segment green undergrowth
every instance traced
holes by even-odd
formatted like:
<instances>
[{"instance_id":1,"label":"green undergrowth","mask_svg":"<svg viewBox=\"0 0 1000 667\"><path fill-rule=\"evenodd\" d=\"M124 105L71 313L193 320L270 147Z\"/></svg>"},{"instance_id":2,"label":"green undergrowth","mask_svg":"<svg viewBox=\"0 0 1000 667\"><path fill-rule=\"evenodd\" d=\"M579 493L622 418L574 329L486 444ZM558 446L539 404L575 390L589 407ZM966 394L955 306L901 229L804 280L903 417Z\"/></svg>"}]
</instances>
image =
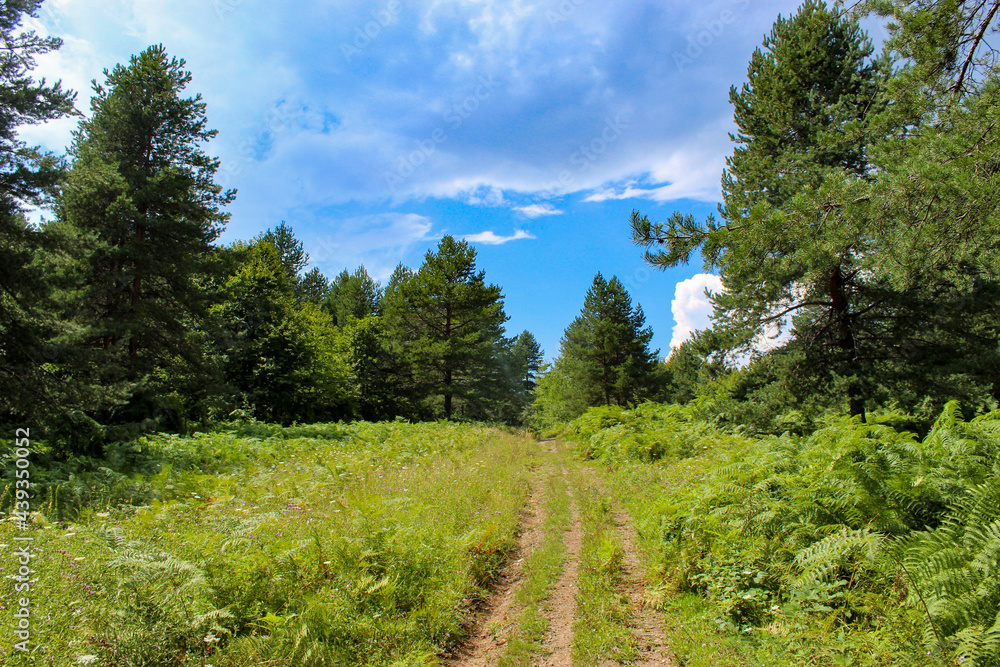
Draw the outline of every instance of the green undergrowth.
<instances>
[{"instance_id":1,"label":"green undergrowth","mask_svg":"<svg viewBox=\"0 0 1000 667\"><path fill-rule=\"evenodd\" d=\"M636 648L630 623L631 613L623 567L624 551L614 518L612 500L605 493L593 475L577 470L573 476L574 489L581 519L583 535L578 582L577 619L574 625L573 657L575 665L593 666L633 660L636 655Z\"/></svg>"},{"instance_id":2,"label":"green undergrowth","mask_svg":"<svg viewBox=\"0 0 1000 667\"><path fill-rule=\"evenodd\" d=\"M129 483L142 490L135 505L91 479L90 501L77 505L72 522L58 523L59 504L38 502L29 532L21 534L10 521L0 523L0 567L9 572L15 565L13 537L28 533L33 539L31 614L33 664L123 666L379 665L394 666L428 664L443 647L461 641L462 621L473 601L483 594L514 542L536 444L493 429L470 425L389 423L280 428L262 425L188 437L156 436L132 444L134 459L149 467L147 474L131 473ZM14 665L28 661L11 650L16 595L10 578L0 588L0 663ZM115 497L115 504L96 504L101 497Z\"/></svg>"},{"instance_id":3,"label":"green undergrowth","mask_svg":"<svg viewBox=\"0 0 1000 667\"><path fill-rule=\"evenodd\" d=\"M564 534L571 522L571 502L568 492L568 481L550 467L545 479L545 490L542 501L543 522L541 542L531 553L525 556L521 584L514 594L519 610L503 652L496 663L498 667L526 667L531 666L533 658L542 651L545 634L549 624L544 612L544 604L561 575L566 557Z\"/></svg>"},{"instance_id":4,"label":"green undergrowth","mask_svg":"<svg viewBox=\"0 0 1000 667\"><path fill-rule=\"evenodd\" d=\"M634 516L643 546L657 575L672 648L681 665L1000 665L1000 413L964 422L957 405L949 404L925 438L891 427L906 420L903 414L869 415L869 424L842 417L810 435L747 439L718 431L689 407L646 404L634 410L595 409L569 427L580 455L601 460L619 500Z\"/></svg>"}]
</instances>

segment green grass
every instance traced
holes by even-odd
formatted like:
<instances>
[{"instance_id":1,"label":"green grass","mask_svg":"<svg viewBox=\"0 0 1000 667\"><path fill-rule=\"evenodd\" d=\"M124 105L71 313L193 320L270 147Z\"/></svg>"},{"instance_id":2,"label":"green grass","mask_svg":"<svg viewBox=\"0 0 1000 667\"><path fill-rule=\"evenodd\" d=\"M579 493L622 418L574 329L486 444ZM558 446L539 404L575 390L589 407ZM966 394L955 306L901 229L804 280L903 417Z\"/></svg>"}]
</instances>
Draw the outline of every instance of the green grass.
<instances>
[{"instance_id":1,"label":"green grass","mask_svg":"<svg viewBox=\"0 0 1000 667\"><path fill-rule=\"evenodd\" d=\"M521 584L515 593L515 600L520 608L503 653L497 661L498 667L529 667L533 657L542 651L545 634L549 624L544 614L544 603L562 573L566 557L564 533L571 523L571 502L568 492L568 483L564 477L553 470L550 462L545 479L543 538L539 546L530 554L525 557Z\"/></svg>"},{"instance_id":2,"label":"green grass","mask_svg":"<svg viewBox=\"0 0 1000 667\"><path fill-rule=\"evenodd\" d=\"M591 471L582 471L578 465L573 476L574 488L581 518L583 536L577 602L577 619L574 625L573 659L576 665L587 666L632 660L637 653L630 622L632 611L626 594L623 567L624 550L614 519L612 499L606 495Z\"/></svg>"},{"instance_id":3,"label":"green grass","mask_svg":"<svg viewBox=\"0 0 1000 667\"><path fill-rule=\"evenodd\" d=\"M480 426L439 424L360 424L286 428L256 426L252 436L235 432L147 438L133 446L149 474L124 476L142 499L137 507L115 492L113 505L97 505L102 490L94 480L89 500L74 506L74 522L54 523L60 512L57 500L36 504L32 604L34 664L71 665L92 655L93 664L122 666L387 665L427 664L443 646L459 642L466 610L485 589L514 542L536 444ZM9 579L0 590L0 659L6 666L28 662L11 654L15 592ZM13 568L13 523L0 523L0 567ZM122 474L111 469L104 477L120 481ZM49 470L49 489L58 484Z\"/></svg>"}]
</instances>

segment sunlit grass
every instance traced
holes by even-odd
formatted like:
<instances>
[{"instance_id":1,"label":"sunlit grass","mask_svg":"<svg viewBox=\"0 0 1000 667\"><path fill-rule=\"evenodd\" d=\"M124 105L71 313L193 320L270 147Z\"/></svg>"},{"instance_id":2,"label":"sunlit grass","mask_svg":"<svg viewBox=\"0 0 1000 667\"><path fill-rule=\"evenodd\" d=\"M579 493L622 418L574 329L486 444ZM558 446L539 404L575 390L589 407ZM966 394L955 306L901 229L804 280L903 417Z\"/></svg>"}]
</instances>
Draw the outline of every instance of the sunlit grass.
<instances>
[{"instance_id":1,"label":"sunlit grass","mask_svg":"<svg viewBox=\"0 0 1000 667\"><path fill-rule=\"evenodd\" d=\"M497 571L514 542L535 444L485 427L441 424L361 424L347 427L335 425L286 429L258 427L257 437L230 433L203 434L190 438L158 437L143 442L144 456L166 462L159 471L141 482L149 487L144 506L85 506L72 524L52 524L44 514L36 516L32 630L35 664L73 665L80 661L103 665L415 665L459 640L467 610ZM4 664L20 664L10 653L14 582L7 580L0 599L0 649ZM0 529L0 566L11 569L13 524L5 521Z\"/></svg>"}]
</instances>

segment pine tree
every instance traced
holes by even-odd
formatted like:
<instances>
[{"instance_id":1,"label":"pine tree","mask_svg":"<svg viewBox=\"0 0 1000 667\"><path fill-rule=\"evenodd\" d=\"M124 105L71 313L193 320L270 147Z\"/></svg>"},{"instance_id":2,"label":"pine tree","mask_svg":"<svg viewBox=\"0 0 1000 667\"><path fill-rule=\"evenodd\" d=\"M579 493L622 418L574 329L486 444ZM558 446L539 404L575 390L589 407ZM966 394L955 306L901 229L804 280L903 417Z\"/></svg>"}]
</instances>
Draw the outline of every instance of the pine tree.
<instances>
[{"instance_id":1,"label":"pine tree","mask_svg":"<svg viewBox=\"0 0 1000 667\"><path fill-rule=\"evenodd\" d=\"M476 270L476 251L466 243L445 235L435 251L428 251L423 265L412 275L398 268L386 289L386 317L391 336L401 343L403 352L412 370L412 378L419 393L439 395L442 400L441 409L445 418L452 418L458 398L463 409L473 410L488 397L499 367L494 351L503 336L503 324L507 318L503 311L503 298L499 286L485 284L485 272Z\"/></svg>"},{"instance_id":2,"label":"pine tree","mask_svg":"<svg viewBox=\"0 0 1000 667\"><path fill-rule=\"evenodd\" d=\"M858 318L874 306L856 259L869 250L871 235L862 227L817 221L817 214L803 215L792 206L792 199L817 189L830 178L865 180L869 171L864 131L868 117L879 109L886 62L871 60L872 46L856 20L818 0L808 0L792 18L779 17L762 47L753 54L744 86L730 91L738 132L730 137L737 144L723 177L722 225L711 217L702 225L689 216L675 214L665 223L654 224L636 211L632 216L633 241L656 251L647 251L647 261L663 268L687 261L691 253L700 247L707 269L717 268L725 289L714 297L718 314L716 326L734 339L733 345L747 351L768 326L797 315L796 326L820 357L817 364L842 375L851 414L864 414L864 397L860 382Z\"/></svg>"},{"instance_id":3,"label":"pine tree","mask_svg":"<svg viewBox=\"0 0 1000 667\"><path fill-rule=\"evenodd\" d=\"M331 287L330 282L322 273L319 268L314 267L307 272L302 278L297 287L296 292L300 299L313 304L320 305L324 302L328 295Z\"/></svg>"},{"instance_id":4,"label":"pine tree","mask_svg":"<svg viewBox=\"0 0 1000 667\"><path fill-rule=\"evenodd\" d=\"M561 357L566 358L565 369L573 382L589 387L602 404L623 406L639 401L647 395L650 389L648 384L654 373L658 352L648 349L653 332L649 327L644 328L645 318L640 306L632 307L631 298L615 276L609 282L598 272L586 295L581 313L566 329L562 340Z\"/></svg>"},{"instance_id":5,"label":"pine tree","mask_svg":"<svg viewBox=\"0 0 1000 667\"><path fill-rule=\"evenodd\" d=\"M215 240L229 216L220 210L234 199L235 191L224 191L213 179L220 162L204 153L201 146L216 135L216 131L206 129L205 106L199 95L185 99L182 94L192 78L183 61L168 56L162 46L152 46L130 60L129 66L118 65L105 73L106 83L94 85L90 119L82 121L71 149L73 167L61 201L61 215L74 226L96 238L89 255L84 304L87 322L100 329L93 343L103 352L105 372L134 380L179 360L198 365L203 351L191 342L192 321L204 317L206 305L198 280L206 273Z\"/></svg>"},{"instance_id":6,"label":"pine tree","mask_svg":"<svg viewBox=\"0 0 1000 667\"><path fill-rule=\"evenodd\" d=\"M263 241L272 244L278 252L282 265L292 282L296 284L301 280L303 271L309 262L309 255L305 252L303 242L296 237L291 226L282 220L273 230L269 229L254 239L254 241Z\"/></svg>"},{"instance_id":7,"label":"pine tree","mask_svg":"<svg viewBox=\"0 0 1000 667\"><path fill-rule=\"evenodd\" d=\"M0 419L22 420L39 409L67 409L54 397L52 377L41 369L42 363L58 361L46 352L45 340L59 333L59 323L53 318L48 304L51 287L34 258L46 249L39 231L25 219L26 207L41 204L64 174L64 167L58 159L26 144L17 137L17 128L63 117L73 112L74 92L62 90L60 82L50 85L31 77L35 57L58 49L62 42L57 38L39 36L33 31L18 30L26 16L37 15L41 0L10 0L0 4L0 39L4 47L0 52Z\"/></svg>"},{"instance_id":8,"label":"pine tree","mask_svg":"<svg viewBox=\"0 0 1000 667\"><path fill-rule=\"evenodd\" d=\"M539 344L533 335L529 331L525 330L512 341L507 354L508 363L507 364L508 374L517 392L527 398L534 391L539 370L544 356Z\"/></svg>"},{"instance_id":9,"label":"pine tree","mask_svg":"<svg viewBox=\"0 0 1000 667\"><path fill-rule=\"evenodd\" d=\"M352 319L361 319L370 315L379 315L381 310L380 304L382 296L382 290L379 284L371 278L364 266L360 266L352 275L346 269L336 276L332 282L323 303L323 308L331 315L338 326L343 326Z\"/></svg>"}]
</instances>

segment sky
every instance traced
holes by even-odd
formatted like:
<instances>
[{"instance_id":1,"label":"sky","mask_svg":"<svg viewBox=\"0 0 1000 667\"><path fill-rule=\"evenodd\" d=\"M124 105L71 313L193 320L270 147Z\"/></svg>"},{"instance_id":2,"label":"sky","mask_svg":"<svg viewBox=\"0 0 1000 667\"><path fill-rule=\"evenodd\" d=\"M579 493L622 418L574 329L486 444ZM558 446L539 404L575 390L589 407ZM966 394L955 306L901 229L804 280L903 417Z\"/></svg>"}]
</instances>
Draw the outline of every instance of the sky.
<instances>
[{"instance_id":1,"label":"sky","mask_svg":"<svg viewBox=\"0 0 1000 667\"><path fill-rule=\"evenodd\" d=\"M170 55L183 58L193 77L186 94L202 94L210 126L220 132L204 149L222 161L216 182L239 190L222 243L250 238L284 220L293 228L315 265L329 277L362 264L383 282L399 262L415 268L446 233L466 239L476 247L487 281L503 287L509 334L531 330L551 360L557 355L562 331L577 316L595 273L618 277L644 312L662 356L708 322L711 307L703 290L719 288L718 278L705 273L700 261L665 271L644 265L641 249L630 243L629 218L633 209L660 221L677 211L703 217L716 211L733 122L728 88L744 83L748 60L779 13L794 13L799 0L627 0L299 0L47 0L27 27L64 39L61 50L38 58L36 74L78 91L77 108L89 115L92 80L152 44L162 44ZM69 146L77 118L22 129L22 139L60 154Z\"/></svg>"}]
</instances>

